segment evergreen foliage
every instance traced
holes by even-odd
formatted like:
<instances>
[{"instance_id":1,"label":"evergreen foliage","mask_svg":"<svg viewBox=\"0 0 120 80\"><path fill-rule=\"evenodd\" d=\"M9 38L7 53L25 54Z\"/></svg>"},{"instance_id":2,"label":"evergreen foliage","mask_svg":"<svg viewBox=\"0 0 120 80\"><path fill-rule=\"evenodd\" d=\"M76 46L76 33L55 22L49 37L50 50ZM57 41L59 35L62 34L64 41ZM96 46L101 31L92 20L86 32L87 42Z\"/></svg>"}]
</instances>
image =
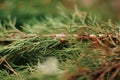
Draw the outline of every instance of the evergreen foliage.
<instances>
[{"instance_id":1,"label":"evergreen foliage","mask_svg":"<svg viewBox=\"0 0 120 80\"><path fill-rule=\"evenodd\" d=\"M119 28L118 24L114 24L109 20L106 22L99 20L94 15L94 17L89 14L91 13L84 13L80 11L76 8L74 13L65 13L61 11L61 14L57 17L47 16L40 21L36 19L32 19L33 23L29 24L27 23L22 25L21 30L20 30L16 28L16 19L11 19L9 16L7 20L6 20L1 23L0 28L0 72L0 76L1 80L91 80L98 80L96 79L105 80L103 79L108 80L113 77L116 80L120 77L120 75L114 73L119 73L119 68L120 64L119 57ZM101 34L103 39L99 38L98 36L101 36ZM116 75L115 77L111 74L113 73ZM105 73L106 69L109 72ZM102 73L104 75L106 75L101 77ZM99 70L100 68L101 72L99 72L98 68ZM65 11L67 10L63 9L61 9ZM96 48L96 44L98 44L97 46ZM59 36L56 35L59 34ZM108 45L110 46L105 46ZM111 51L106 51L109 50Z\"/></svg>"}]
</instances>

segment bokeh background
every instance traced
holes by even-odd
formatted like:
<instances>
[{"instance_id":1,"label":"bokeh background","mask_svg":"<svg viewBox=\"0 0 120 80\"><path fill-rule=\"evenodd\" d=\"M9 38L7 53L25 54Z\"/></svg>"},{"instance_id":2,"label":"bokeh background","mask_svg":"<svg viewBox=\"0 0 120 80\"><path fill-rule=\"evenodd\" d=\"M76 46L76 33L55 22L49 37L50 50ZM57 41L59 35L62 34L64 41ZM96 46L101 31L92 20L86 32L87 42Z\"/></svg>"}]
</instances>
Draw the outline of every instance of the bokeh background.
<instances>
[{"instance_id":1,"label":"bokeh background","mask_svg":"<svg viewBox=\"0 0 120 80\"><path fill-rule=\"evenodd\" d=\"M29 21L33 19L34 18L38 19L39 21L41 18L45 18L43 17L47 15L52 15L54 17L58 16L59 12L59 11L58 7L62 5L64 7L65 7L69 14L70 13L74 11L74 6L77 5L77 6L80 10L81 11L86 11L90 13L94 16L96 16L100 19L105 20L112 19L114 21L119 21L119 17L120 9L119 4L120 6L120 0L0 0L0 17L1 21L5 19L9 16L11 16L11 18L13 18L17 17L17 24L20 25Z\"/></svg>"}]
</instances>

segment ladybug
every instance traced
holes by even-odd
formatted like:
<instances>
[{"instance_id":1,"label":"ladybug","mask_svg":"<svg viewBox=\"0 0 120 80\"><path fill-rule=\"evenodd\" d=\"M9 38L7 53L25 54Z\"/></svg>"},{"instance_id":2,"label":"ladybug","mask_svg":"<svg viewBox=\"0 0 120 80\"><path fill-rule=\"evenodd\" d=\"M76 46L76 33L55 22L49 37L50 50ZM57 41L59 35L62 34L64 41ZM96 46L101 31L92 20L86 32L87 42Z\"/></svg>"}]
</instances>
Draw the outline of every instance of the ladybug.
<instances>
[{"instance_id":1,"label":"ladybug","mask_svg":"<svg viewBox=\"0 0 120 80\"><path fill-rule=\"evenodd\" d=\"M60 41L62 43L66 43L67 42L65 38L61 38Z\"/></svg>"}]
</instances>

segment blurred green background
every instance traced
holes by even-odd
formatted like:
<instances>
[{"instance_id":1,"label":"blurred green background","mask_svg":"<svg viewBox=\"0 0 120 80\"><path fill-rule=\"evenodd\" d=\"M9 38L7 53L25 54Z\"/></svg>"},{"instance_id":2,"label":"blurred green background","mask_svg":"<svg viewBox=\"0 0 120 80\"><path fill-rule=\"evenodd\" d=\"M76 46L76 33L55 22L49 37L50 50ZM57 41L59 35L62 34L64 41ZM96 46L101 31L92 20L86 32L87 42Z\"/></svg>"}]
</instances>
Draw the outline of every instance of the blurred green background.
<instances>
[{"instance_id":1,"label":"blurred green background","mask_svg":"<svg viewBox=\"0 0 120 80\"><path fill-rule=\"evenodd\" d=\"M56 16L57 9L56 5L57 6L58 3L59 5L59 0L58 1L54 0L50 1L52 0L0 0L0 19L3 20L7 18L8 16L12 16L10 17L13 18L17 17L17 24L20 25L26 22L27 21L29 21L34 18L41 19L39 18L44 18L45 15L51 15L49 14Z\"/></svg>"},{"instance_id":2,"label":"blurred green background","mask_svg":"<svg viewBox=\"0 0 120 80\"><path fill-rule=\"evenodd\" d=\"M101 19L107 20L109 18L116 20L118 20L118 16L115 12L115 7L111 6L111 4L109 4L111 0L0 0L0 20L3 21L9 16L11 16L11 18L15 18L16 16L17 20L17 24L18 26L23 24L24 23L31 21L34 17L35 18L39 20L40 20L46 16L47 14L47 16L52 15L52 17L54 17L58 16L59 11L58 8L61 4L62 5L66 8L69 13L71 13L71 11L74 11L74 6L77 5L80 10L83 11L87 11L91 13L92 13L92 15L99 17Z\"/></svg>"}]
</instances>

